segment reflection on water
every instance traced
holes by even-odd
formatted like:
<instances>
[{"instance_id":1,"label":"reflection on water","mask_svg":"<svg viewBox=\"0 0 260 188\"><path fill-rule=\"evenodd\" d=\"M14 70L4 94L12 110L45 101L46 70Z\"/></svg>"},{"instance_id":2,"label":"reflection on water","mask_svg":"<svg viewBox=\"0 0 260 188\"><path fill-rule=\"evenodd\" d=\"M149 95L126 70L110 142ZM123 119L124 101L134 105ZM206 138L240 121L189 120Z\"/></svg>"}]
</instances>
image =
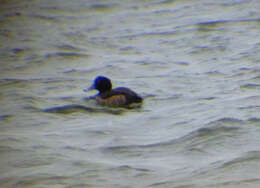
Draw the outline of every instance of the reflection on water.
<instances>
[{"instance_id":1,"label":"reflection on water","mask_svg":"<svg viewBox=\"0 0 260 188\"><path fill-rule=\"evenodd\" d=\"M256 187L260 184L259 149L260 117L260 83L259 53L260 47L260 2L256 0L210 1L206 0L192 1L131 1L127 2L78 0L74 1L2 1L0 8L0 104L0 183L4 187L168 187ZM82 91L98 75L108 76L115 80L115 85L126 86L140 93L145 99L142 107L130 109L100 107ZM90 96L96 93L86 93Z\"/></svg>"},{"instance_id":2,"label":"reflection on water","mask_svg":"<svg viewBox=\"0 0 260 188\"><path fill-rule=\"evenodd\" d=\"M102 108L91 108L86 106L80 105L63 105L65 106L61 106L49 108L43 110L43 112L54 113L58 113L67 114L75 112L81 112L79 111L85 112L96 113L100 112L104 113L119 114L123 113L123 111L122 109L118 109Z\"/></svg>"}]
</instances>

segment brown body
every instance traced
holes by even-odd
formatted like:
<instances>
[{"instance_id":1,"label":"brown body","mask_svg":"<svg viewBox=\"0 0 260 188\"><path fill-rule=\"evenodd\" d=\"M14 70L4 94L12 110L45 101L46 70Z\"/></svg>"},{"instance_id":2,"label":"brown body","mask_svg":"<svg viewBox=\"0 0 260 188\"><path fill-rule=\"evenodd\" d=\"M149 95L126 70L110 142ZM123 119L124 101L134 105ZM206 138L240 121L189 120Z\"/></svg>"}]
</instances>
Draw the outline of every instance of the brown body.
<instances>
[{"instance_id":1,"label":"brown body","mask_svg":"<svg viewBox=\"0 0 260 188\"><path fill-rule=\"evenodd\" d=\"M115 107L125 106L129 105L133 103L140 103L142 102L142 98L139 96L133 91L128 88L120 87L109 91L102 93L97 96L96 97L97 102L102 105L110 106Z\"/></svg>"},{"instance_id":2,"label":"brown body","mask_svg":"<svg viewBox=\"0 0 260 188\"><path fill-rule=\"evenodd\" d=\"M96 100L98 103L99 104L107 106L117 107L118 106L122 106L126 105L126 97L123 95L114 95L116 96L112 96L108 98L103 99L102 97L98 96L97 95Z\"/></svg>"}]
</instances>

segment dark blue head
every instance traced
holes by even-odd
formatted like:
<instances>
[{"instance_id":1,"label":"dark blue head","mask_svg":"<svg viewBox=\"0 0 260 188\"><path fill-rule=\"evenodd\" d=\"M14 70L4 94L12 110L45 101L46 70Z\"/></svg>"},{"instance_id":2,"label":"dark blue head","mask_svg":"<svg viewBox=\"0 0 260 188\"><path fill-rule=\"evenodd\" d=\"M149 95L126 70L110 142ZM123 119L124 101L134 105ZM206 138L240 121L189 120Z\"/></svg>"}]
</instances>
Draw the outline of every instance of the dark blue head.
<instances>
[{"instance_id":1,"label":"dark blue head","mask_svg":"<svg viewBox=\"0 0 260 188\"><path fill-rule=\"evenodd\" d=\"M95 89L99 91L101 93L108 91L110 91L112 88L112 84L110 80L110 79L107 78L103 76L100 76L96 77L93 84L88 90L92 90Z\"/></svg>"}]
</instances>

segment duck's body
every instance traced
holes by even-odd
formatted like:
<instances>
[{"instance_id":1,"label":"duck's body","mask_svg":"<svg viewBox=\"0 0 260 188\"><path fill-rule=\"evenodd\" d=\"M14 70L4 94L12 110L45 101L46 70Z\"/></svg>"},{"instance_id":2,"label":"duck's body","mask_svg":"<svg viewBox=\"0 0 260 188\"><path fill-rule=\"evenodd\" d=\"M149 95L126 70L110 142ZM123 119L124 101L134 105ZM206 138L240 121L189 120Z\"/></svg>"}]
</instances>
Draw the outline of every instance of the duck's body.
<instances>
[{"instance_id":1,"label":"duck's body","mask_svg":"<svg viewBox=\"0 0 260 188\"><path fill-rule=\"evenodd\" d=\"M95 97L96 100L98 104L115 107L125 107L130 105L134 103L141 103L143 99L140 96L130 89L125 87L120 87L113 89L112 90L112 85L111 81L107 78L102 76L98 76L94 81L94 84L88 89L95 89L99 91L99 92Z\"/></svg>"}]
</instances>

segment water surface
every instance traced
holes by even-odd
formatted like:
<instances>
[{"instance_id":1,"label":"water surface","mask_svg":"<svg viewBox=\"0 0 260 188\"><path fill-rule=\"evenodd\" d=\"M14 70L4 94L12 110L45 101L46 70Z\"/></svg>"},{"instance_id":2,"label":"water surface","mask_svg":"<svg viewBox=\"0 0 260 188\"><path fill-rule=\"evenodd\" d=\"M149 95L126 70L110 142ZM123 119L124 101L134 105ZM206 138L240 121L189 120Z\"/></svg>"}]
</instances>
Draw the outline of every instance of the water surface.
<instances>
[{"instance_id":1,"label":"water surface","mask_svg":"<svg viewBox=\"0 0 260 188\"><path fill-rule=\"evenodd\" d=\"M0 8L0 131L0 182L3 187L163 187L251 187L255 188L260 186L260 138L260 54L260 2L256 0L190 0L115 1L117 0L103 1L80 0L30 1L2 1ZM98 75L104 75L112 79L114 86L127 86L143 96L145 101L142 108L133 109L109 108L96 105L94 101L87 99L96 92L83 93L83 89L91 85L93 79Z\"/></svg>"}]
</instances>

